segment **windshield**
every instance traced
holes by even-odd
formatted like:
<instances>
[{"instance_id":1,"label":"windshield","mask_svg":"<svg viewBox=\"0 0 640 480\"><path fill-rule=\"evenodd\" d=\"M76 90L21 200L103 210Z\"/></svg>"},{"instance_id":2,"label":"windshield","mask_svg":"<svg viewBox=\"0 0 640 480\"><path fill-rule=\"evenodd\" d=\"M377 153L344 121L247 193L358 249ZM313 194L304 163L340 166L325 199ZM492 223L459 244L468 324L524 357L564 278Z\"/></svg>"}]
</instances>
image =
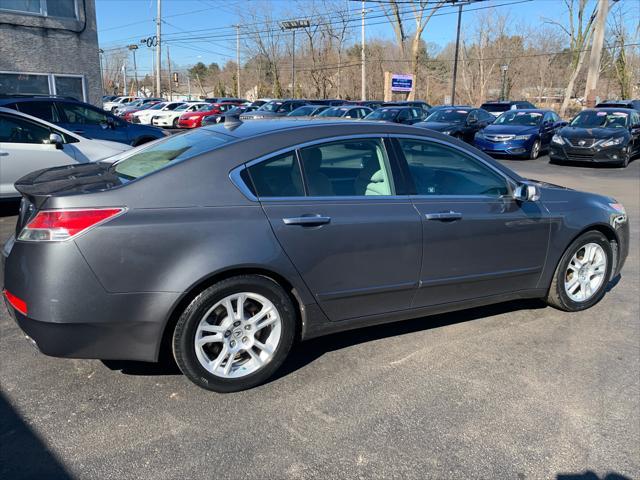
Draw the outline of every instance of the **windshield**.
<instances>
[{"instance_id":1,"label":"windshield","mask_svg":"<svg viewBox=\"0 0 640 480\"><path fill-rule=\"evenodd\" d=\"M532 126L538 126L541 120L542 120L543 114L538 112L510 111L499 116L494 123L494 125L509 125Z\"/></svg>"},{"instance_id":2,"label":"windshield","mask_svg":"<svg viewBox=\"0 0 640 480\"><path fill-rule=\"evenodd\" d=\"M258 110L260 111L264 111L273 112L277 111L278 109L283 103L282 101L270 101L261 106Z\"/></svg>"},{"instance_id":3,"label":"windshield","mask_svg":"<svg viewBox=\"0 0 640 480\"><path fill-rule=\"evenodd\" d=\"M368 120L392 120L398 115L399 109L382 108L374 111L365 117Z\"/></svg>"},{"instance_id":4,"label":"windshield","mask_svg":"<svg viewBox=\"0 0 640 480\"><path fill-rule=\"evenodd\" d=\"M319 117L341 117L345 115L348 111L349 110L348 108L340 107L335 107L331 108L328 108L316 116Z\"/></svg>"},{"instance_id":5,"label":"windshield","mask_svg":"<svg viewBox=\"0 0 640 480\"><path fill-rule=\"evenodd\" d=\"M149 108L151 110L159 110L163 108L163 107L167 105L166 103L162 102L157 104L156 104Z\"/></svg>"},{"instance_id":6,"label":"windshield","mask_svg":"<svg viewBox=\"0 0 640 480\"><path fill-rule=\"evenodd\" d=\"M507 111L511 109L511 105L509 104L502 104L488 103L484 103L486 104L482 104L480 108L490 112L503 112Z\"/></svg>"},{"instance_id":7,"label":"windshield","mask_svg":"<svg viewBox=\"0 0 640 480\"><path fill-rule=\"evenodd\" d=\"M317 107L313 106L303 106L295 109L286 116L306 116L310 115L315 111Z\"/></svg>"},{"instance_id":8,"label":"windshield","mask_svg":"<svg viewBox=\"0 0 640 480\"><path fill-rule=\"evenodd\" d=\"M177 111L183 111L192 106L192 104L185 103L185 104L180 105L173 110Z\"/></svg>"},{"instance_id":9,"label":"windshield","mask_svg":"<svg viewBox=\"0 0 640 480\"><path fill-rule=\"evenodd\" d=\"M169 136L163 141L151 144L147 147L136 151L131 155L119 161L112 166L113 172L125 180L132 180L156 171L173 162L181 161L212 150L228 142L233 138L208 131L203 129L188 134Z\"/></svg>"},{"instance_id":10,"label":"windshield","mask_svg":"<svg viewBox=\"0 0 640 480\"><path fill-rule=\"evenodd\" d=\"M127 106L135 107L143 105L145 102L142 100L136 100L131 102L130 101L127 105L126 103Z\"/></svg>"},{"instance_id":11,"label":"windshield","mask_svg":"<svg viewBox=\"0 0 640 480\"><path fill-rule=\"evenodd\" d=\"M442 110L438 110L427 117L425 121L430 122L458 123L463 123L466 119L469 112L468 110L448 109L444 109Z\"/></svg>"},{"instance_id":12,"label":"windshield","mask_svg":"<svg viewBox=\"0 0 640 480\"><path fill-rule=\"evenodd\" d=\"M624 112L606 111L584 111L579 114L571 121L570 126L584 128L626 128L628 124L628 113Z\"/></svg>"}]
</instances>

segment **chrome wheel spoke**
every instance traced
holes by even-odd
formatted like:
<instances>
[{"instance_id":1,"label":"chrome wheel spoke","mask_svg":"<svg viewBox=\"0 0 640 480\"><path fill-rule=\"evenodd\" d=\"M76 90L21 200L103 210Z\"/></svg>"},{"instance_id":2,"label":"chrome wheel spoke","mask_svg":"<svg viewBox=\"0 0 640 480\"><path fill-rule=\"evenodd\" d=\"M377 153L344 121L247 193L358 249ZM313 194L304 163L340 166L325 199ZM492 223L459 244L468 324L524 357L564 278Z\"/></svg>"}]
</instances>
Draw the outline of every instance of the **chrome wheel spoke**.
<instances>
[{"instance_id":1,"label":"chrome wheel spoke","mask_svg":"<svg viewBox=\"0 0 640 480\"><path fill-rule=\"evenodd\" d=\"M203 332L213 333L217 333L221 334L224 333L225 329L221 326L207 324L203 324L198 327L198 333Z\"/></svg>"},{"instance_id":2,"label":"chrome wheel spoke","mask_svg":"<svg viewBox=\"0 0 640 480\"><path fill-rule=\"evenodd\" d=\"M263 343L258 340L254 340L254 345L262 351L265 352L270 355L270 354L274 353L273 352L269 346Z\"/></svg>"},{"instance_id":3,"label":"chrome wheel spoke","mask_svg":"<svg viewBox=\"0 0 640 480\"><path fill-rule=\"evenodd\" d=\"M267 318L262 322L255 327L255 331L258 331L268 326L275 324L277 320L276 318Z\"/></svg>"},{"instance_id":4,"label":"chrome wheel spoke","mask_svg":"<svg viewBox=\"0 0 640 480\"><path fill-rule=\"evenodd\" d=\"M578 302L583 302L592 298L600 289L605 281L605 276L608 260L605 252L602 246L594 242L592 242L583 246L574 253L566 268L564 286L565 291L571 300Z\"/></svg>"},{"instance_id":5,"label":"chrome wheel spoke","mask_svg":"<svg viewBox=\"0 0 640 480\"><path fill-rule=\"evenodd\" d=\"M221 351L218 356L210 365L210 371L215 372L220 366L228 354L228 349L226 345L224 345Z\"/></svg>"},{"instance_id":6,"label":"chrome wheel spoke","mask_svg":"<svg viewBox=\"0 0 640 480\"><path fill-rule=\"evenodd\" d=\"M201 346L209 343L218 342L222 342L223 340L223 335L221 334L216 334L214 335L210 335L198 338L196 342L197 342L197 344Z\"/></svg>"},{"instance_id":7,"label":"chrome wheel spoke","mask_svg":"<svg viewBox=\"0 0 640 480\"><path fill-rule=\"evenodd\" d=\"M256 363L257 365L261 366L263 362L262 361L260 357L250 348L246 350L247 352Z\"/></svg>"}]
</instances>

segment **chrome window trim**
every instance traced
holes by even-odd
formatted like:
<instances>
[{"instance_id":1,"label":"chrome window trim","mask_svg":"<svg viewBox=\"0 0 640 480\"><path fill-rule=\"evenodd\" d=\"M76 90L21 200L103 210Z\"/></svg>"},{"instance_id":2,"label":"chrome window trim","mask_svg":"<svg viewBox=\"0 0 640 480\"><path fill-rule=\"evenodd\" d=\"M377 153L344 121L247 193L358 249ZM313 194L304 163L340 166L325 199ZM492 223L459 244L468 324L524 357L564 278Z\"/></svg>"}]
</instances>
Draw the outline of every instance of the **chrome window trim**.
<instances>
[{"instance_id":1,"label":"chrome window trim","mask_svg":"<svg viewBox=\"0 0 640 480\"><path fill-rule=\"evenodd\" d=\"M397 139L402 138L407 138L440 144L453 149L463 154L472 158L497 174L506 181L511 193L518 183L516 180L492 165L488 163L480 157L472 152L465 151L454 145L443 140L432 137L422 137L417 135L405 134L393 134L392 137ZM446 196L439 196L448 198L457 197L465 197L462 195L450 195ZM486 196L475 196L473 197L492 198L500 198L502 197ZM423 195L415 195L411 197L423 196L431 199L435 196Z\"/></svg>"},{"instance_id":2,"label":"chrome window trim","mask_svg":"<svg viewBox=\"0 0 640 480\"><path fill-rule=\"evenodd\" d=\"M309 196L267 197L260 198L252 193L250 189L241 178L241 172L246 169L261 162L267 161L277 156L293 152L298 157L297 151L310 146L344 140L369 138L367 139L381 139L382 147L389 163L391 159L383 138L389 138L393 134L385 133L369 133L367 134L355 134L335 136L318 139L290 146L265 155L244 163L236 167L230 171L229 177L233 184L250 200L256 202L270 202L295 201L306 200L321 201L360 200L365 200L369 202L376 199L408 199L408 195L382 195L360 196ZM396 181L390 168L389 175L393 182L393 190L397 188Z\"/></svg>"}]
</instances>

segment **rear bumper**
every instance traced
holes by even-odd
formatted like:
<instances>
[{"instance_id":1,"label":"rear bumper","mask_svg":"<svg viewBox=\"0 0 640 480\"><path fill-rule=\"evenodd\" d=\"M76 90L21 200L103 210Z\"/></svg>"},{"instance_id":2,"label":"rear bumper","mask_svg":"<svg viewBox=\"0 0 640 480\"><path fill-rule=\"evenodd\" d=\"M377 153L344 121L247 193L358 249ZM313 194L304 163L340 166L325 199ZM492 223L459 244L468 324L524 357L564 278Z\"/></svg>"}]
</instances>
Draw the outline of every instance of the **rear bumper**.
<instances>
[{"instance_id":1,"label":"rear bumper","mask_svg":"<svg viewBox=\"0 0 640 480\"><path fill-rule=\"evenodd\" d=\"M3 249L4 276L3 287L27 303L27 315L13 308L5 298L5 304L18 325L35 343L41 352L48 355L61 357L153 361L157 360L165 324L169 314L181 294L170 292L142 292L118 294L107 292L99 282L73 242L64 242L46 245L17 242Z\"/></svg>"}]
</instances>

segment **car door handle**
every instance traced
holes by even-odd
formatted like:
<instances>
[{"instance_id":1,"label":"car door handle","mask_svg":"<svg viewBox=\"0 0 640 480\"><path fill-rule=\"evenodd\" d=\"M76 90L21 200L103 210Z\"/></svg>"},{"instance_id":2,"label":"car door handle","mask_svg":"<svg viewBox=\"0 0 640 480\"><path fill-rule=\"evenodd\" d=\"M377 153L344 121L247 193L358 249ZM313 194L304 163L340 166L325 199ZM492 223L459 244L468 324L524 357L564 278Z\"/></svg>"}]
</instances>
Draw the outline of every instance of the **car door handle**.
<instances>
[{"instance_id":1,"label":"car door handle","mask_svg":"<svg viewBox=\"0 0 640 480\"><path fill-rule=\"evenodd\" d=\"M283 218L284 225L290 225L313 226L322 225L330 223L331 218L329 217L317 215L310 215L306 216L296 217Z\"/></svg>"},{"instance_id":2,"label":"car door handle","mask_svg":"<svg viewBox=\"0 0 640 480\"><path fill-rule=\"evenodd\" d=\"M429 213L424 216L428 220L451 221L458 220L462 219L462 214L458 212L449 211L451 212Z\"/></svg>"},{"instance_id":3,"label":"car door handle","mask_svg":"<svg viewBox=\"0 0 640 480\"><path fill-rule=\"evenodd\" d=\"M0 156L8 156L9 154L8 152L4 151L0 151Z\"/></svg>"}]
</instances>

